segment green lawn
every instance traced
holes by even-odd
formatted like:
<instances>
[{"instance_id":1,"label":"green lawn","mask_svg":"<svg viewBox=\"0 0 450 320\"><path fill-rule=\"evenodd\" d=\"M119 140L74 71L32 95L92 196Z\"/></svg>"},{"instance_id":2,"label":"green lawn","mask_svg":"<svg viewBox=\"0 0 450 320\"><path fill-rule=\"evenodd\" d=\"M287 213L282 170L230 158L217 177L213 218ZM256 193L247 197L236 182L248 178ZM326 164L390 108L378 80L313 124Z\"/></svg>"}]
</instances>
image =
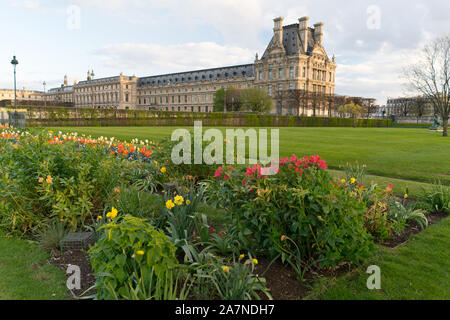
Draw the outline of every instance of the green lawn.
<instances>
[{"instance_id":1,"label":"green lawn","mask_svg":"<svg viewBox=\"0 0 450 320\"><path fill-rule=\"evenodd\" d=\"M344 300L353 299L373 299L396 300L403 299L414 300L418 299L437 300L450 299L450 217L433 226L410 238L407 244L394 249L381 248L378 256L368 261L361 267L354 271L336 279L324 278L316 284L308 299ZM365 272L370 264L380 266L381 274L381 290L369 290L366 285L369 275Z\"/></svg>"},{"instance_id":2,"label":"green lawn","mask_svg":"<svg viewBox=\"0 0 450 320\"><path fill-rule=\"evenodd\" d=\"M0 300L33 300L37 299L41 300L64 299L68 299L67 289L65 284L66 278L63 272L47 262L49 255L36 244L29 241L12 238L6 238L0 235Z\"/></svg>"},{"instance_id":3,"label":"green lawn","mask_svg":"<svg viewBox=\"0 0 450 320\"><path fill-rule=\"evenodd\" d=\"M450 139L442 137L440 133L431 132L425 129L363 128L280 128L280 156L288 156L293 154L304 155L318 154L327 161L330 168L338 169L348 162L358 161L362 164L366 164L368 172L374 175L411 180L430 182L437 178L446 184L450 184ZM50 128L55 131L72 132L77 132L95 136L113 136L117 138L129 140L135 138L157 140L170 136L175 127L86 127L68 128Z\"/></svg>"}]
</instances>

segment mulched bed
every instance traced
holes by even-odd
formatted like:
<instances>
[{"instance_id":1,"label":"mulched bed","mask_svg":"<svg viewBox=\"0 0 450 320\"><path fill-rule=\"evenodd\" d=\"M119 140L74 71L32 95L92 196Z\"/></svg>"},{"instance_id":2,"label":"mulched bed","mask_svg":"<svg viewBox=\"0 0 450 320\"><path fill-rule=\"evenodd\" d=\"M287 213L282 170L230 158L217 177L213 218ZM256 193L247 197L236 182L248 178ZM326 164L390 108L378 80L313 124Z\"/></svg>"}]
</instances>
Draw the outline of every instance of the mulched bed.
<instances>
[{"instance_id":1,"label":"mulched bed","mask_svg":"<svg viewBox=\"0 0 450 320\"><path fill-rule=\"evenodd\" d=\"M77 290L72 290L74 297L82 297L89 296L95 293L95 290L92 289L87 292L86 291L94 285L96 280L90 264L88 254L80 250L67 250L63 252L57 251L52 251L52 256L49 262L64 271L65 273L69 265L75 265L80 267L81 275L81 289Z\"/></svg>"},{"instance_id":2,"label":"mulched bed","mask_svg":"<svg viewBox=\"0 0 450 320\"><path fill-rule=\"evenodd\" d=\"M422 228L416 223L412 223L406 227L404 233L398 235L394 235L392 238L380 243L380 245L391 248L394 248L407 242L410 237L411 236L418 233L422 231ZM449 215L445 213L432 213L427 215L426 215L429 225L435 224Z\"/></svg>"},{"instance_id":3,"label":"mulched bed","mask_svg":"<svg viewBox=\"0 0 450 320\"><path fill-rule=\"evenodd\" d=\"M255 273L266 279L268 288L270 293L275 300L298 300L303 298L308 294L310 287L318 276L332 277L336 277L352 270L355 265L348 264L344 264L336 268L333 268L309 271L305 276L305 280L302 284L298 281L295 273L289 265L284 265L279 262L275 262L270 265L270 260L262 258L259 262L255 269ZM80 266L81 272L81 289L72 291L75 297L79 297L83 292L85 297L94 294L94 290L84 293L88 289L94 285L95 279L87 254L79 250L65 251L63 255L58 251L53 251L50 263L60 268L65 272L69 264ZM410 236L423 231L418 224L411 224L406 228L404 233L382 243L380 244L390 248L394 248L406 242ZM434 224L450 215L443 213L435 213L426 215L430 225ZM265 300L265 296L261 294L260 297Z\"/></svg>"}]
</instances>

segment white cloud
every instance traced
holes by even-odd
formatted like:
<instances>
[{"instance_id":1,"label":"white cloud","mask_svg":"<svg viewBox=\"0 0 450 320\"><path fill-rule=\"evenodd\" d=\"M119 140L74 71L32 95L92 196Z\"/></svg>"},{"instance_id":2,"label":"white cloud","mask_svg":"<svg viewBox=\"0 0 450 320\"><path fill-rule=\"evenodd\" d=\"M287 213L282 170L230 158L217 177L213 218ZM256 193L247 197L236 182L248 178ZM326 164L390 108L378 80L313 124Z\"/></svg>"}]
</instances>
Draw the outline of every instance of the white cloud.
<instances>
[{"instance_id":1,"label":"white cloud","mask_svg":"<svg viewBox=\"0 0 450 320\"><path fill-rule=\"evenodd\" d=\"M13 1L11 2L11 6L16 7L32 10L37 10L41 8L40 2L37 0L27 0L23 1Z\"/></svg>"},{"instance_id":2,"label":"white cloud","mask_svg":"<svg viewBox=\"0 0 450 320\"><path fill-rule=\"evenodd\" d=\"M138 72L140 76L145 76L153 74L178 72L205 68L220 67L229 65L240 64L247 62L251 63L254 54L249 50L240 48L235 46L222 46L212 42L201 42L199 43L190 43L164 46L155 44L137 43L126 43L108 46L94 51L93 54L99 57L106 67L116 70L121 70L131 72Z\"/></svg>"}]
</instances>

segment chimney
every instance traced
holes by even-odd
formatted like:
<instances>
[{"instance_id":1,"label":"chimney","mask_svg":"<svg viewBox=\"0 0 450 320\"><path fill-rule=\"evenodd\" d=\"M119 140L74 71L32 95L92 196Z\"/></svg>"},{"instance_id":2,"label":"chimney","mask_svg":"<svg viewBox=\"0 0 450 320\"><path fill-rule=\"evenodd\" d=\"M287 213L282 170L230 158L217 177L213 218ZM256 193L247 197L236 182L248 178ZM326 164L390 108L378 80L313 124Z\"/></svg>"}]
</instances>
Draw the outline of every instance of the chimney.
<instances>
[{"instance_id":1,"label":"chimney","mask_svg":"<svg viewBox=\"0 0 450 320\"><path fill-rule=\"evenodd\" d=\"M318 23L314 25L314 36L315 42L321 46L322 46L323 38L323 23Z\"/></svg>"},{"instance_id":2,"label":"chimney","mask_svg":"<svg viewBox=\"0 0 450 320\"><path fill-rule=\"evenodd\" d=\"M279 17L275 19L274 20L274 40L277 44L282 45L283 31L283 22L284 18L283 17Z\"/></svg>"},{"instance_id":3,"label":"chimney","mask_svg":"<svg viewBox=\"0 0 450 320\"><path fill-rule=\"evenodd\" d=\"M308 25L309 17L303 17L299 19L299 30L300 38L303 44L303 49L305 53L308 51Z\"/></svg>"}]
</instances>

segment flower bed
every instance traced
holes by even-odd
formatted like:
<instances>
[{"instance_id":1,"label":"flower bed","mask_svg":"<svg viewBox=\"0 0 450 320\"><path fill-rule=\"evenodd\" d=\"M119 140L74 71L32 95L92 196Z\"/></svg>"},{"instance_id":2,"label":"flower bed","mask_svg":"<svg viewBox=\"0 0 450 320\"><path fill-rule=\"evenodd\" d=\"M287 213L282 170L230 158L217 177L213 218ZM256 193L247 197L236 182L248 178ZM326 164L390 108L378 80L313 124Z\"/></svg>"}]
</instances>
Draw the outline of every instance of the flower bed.
<instances>
[{"instance_id":1,"label":"flower bed","mask_svg":"<svg viewBox=\"0 0 450 320\"><path fill-rule=\"evenodd\" d=\"M128 142L104 137L96 138L38 130L21 131L0 127L0 229L7 233L25 237L38 237L50 249L58 249L59 240L66 232L92 230L98 242L90 251L91 264L97 276L95 297L101 299L248 299L271 298L265 279L255 274L260 261L277 261L278 266L292 270L299 282L305 281L305 276L311 269L336 268L344 264L358 264L374 254L376 242L385 242L403 233L409 224L424 229L429 222L423 212L437 210L444 213L449 209L448 189L438 189L423 202L407 203L407 193L400 199L392 194L392 186L362 185L363 168L349 168L346 179L336 180L328 173L326 162L317 155L299 158L295 155L280 159L277 175L264 176L259 165L246 167L176 166L170 160L171 143L134 140ZM170 182L174 188L164 188Z\"/></svg>"}]
</instances>

